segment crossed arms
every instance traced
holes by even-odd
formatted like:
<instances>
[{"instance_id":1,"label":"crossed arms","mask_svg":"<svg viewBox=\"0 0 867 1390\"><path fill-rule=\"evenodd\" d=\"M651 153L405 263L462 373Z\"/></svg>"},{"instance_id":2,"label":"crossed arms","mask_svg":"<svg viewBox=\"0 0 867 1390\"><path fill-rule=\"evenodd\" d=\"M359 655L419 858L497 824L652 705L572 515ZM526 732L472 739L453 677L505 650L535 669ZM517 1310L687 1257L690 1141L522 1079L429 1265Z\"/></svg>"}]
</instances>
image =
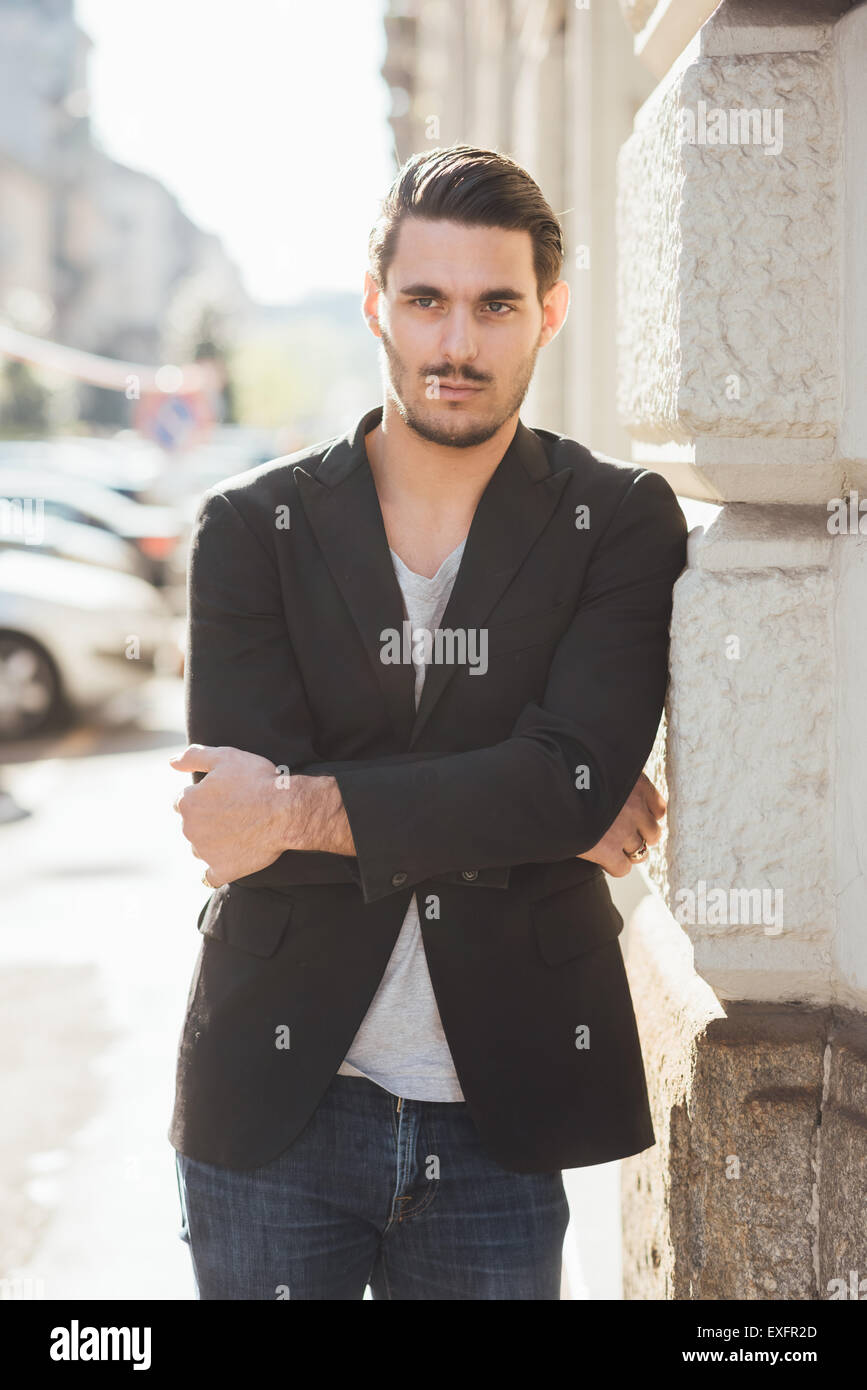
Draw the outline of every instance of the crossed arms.
<instances>
[{"instance_id":1,"label":"crossed arms","mask_svg":"<svg viewBox=\"0 0 867 1390\"><path fill-rule=\"evenodd\" d=\"M212 886L233 880L294 882L358 882L366 903L454 870L477 869L479 881L505 885L511 865L588 857L619 876L631 868L622 849L657 841L664 803L641 772L651 749L665 698L672 587L685 562L686 524L669 484L651 472L631 477L605 533L597 543L573 619L554 652L542 701L525 705L508 738L492 746L458 753L413 753L330 763L316 760L312 720L287 632L275 562L231 501L217 492L206 497L200 512L190 560L190 641L187 669L187 731L193 745L171 763L177 770L208 774L175 800L194 854L205 861ZM278 767L292 765L291 778L280 778Z\"/></svg>"}]
</instances>

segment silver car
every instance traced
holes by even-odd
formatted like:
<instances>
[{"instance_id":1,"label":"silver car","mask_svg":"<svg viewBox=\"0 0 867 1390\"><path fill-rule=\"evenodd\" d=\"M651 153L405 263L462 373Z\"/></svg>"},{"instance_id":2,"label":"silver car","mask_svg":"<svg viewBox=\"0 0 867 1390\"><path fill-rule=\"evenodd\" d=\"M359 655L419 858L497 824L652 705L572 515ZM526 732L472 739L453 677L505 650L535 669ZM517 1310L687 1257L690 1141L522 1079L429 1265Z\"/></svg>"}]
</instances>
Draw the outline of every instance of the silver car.
<instances>
[{"instance_id":1,"label":"silver car","mask_svg":"<svg viewBox=\"0 0 867 1390\"><path fill-rule=\"evenodd\" d=\"M89 479L47 469L4 466L0 449L0 543L44 546L49 549L71 541L72 532L54 523L60 522L102 533L104 547L113 539L116 549L126 552L127 561L117 566L126 569L131 563L136 573L158 586L177 587L183 583L185 558L184 527L175 511L168 507L143 505ZM96 558L97 535L93 535L87 548L95 553L55 551L69 558L89 559L91 563L113 564L112 558ZM76 545L87 541L80 529Z\"/></svg>"},{"instance_id":2,"label":"silver car","mask_svg":"<svg viewBox=\"0 0 867 1390\"><path fill-rule=\"evenodd\" d=\"M31 736L50 726L63 711L95 711L113 697L142 685L157 670L166 672L179 670L180 652L178 625L159 590L139 577L47 555L37 550L0 548L0 739L9 740Z\"/></svg>"}]
</instances>

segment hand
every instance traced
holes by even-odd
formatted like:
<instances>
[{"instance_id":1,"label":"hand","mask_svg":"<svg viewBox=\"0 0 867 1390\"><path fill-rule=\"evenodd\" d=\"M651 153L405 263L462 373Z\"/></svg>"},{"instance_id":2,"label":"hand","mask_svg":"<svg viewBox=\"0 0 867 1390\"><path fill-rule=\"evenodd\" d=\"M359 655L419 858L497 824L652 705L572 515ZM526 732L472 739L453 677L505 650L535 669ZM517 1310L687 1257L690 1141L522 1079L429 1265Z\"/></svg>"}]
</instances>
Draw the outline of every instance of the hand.
<instances>
[{"instance_id":1,"label":"hand","mask_svg":"<svg viewBox=\"0 0 867 1390\"><path fill-rule=\"evenodd\" d=\"M279 776L275 765L265 758L230 747L191 746L169 761L177 771L208 773L198 784L186 786L174 802L174 809L182 816L184 836L191 841L193 855L206 862L210 886L217 887L271 865L285 849L288 800L295 794L295 783L307 780Z\"/></svg>"},{"instance_id":2,"label":"hand","mask_svg":"<svg viewBox=\"0 0 867 1390\"><path fill-rule=\"evenodd\" d=\"M639 849L642 836L648 846L657 844L661 836L659 823L666 811L666 803L651 781L642 773L616 819L601 840L589 850L578 857L600 864L606 872L615 877L627 876L636 861L629 860L623 850L632 851Z\"/></svg>"}]
</instances>

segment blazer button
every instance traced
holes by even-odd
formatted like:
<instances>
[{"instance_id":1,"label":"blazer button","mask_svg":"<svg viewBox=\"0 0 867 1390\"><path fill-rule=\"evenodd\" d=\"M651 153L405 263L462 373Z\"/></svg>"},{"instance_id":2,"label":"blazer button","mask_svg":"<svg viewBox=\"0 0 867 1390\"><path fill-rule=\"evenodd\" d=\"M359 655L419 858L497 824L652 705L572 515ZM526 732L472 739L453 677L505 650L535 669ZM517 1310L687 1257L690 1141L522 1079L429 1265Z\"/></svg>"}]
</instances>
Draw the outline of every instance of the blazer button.
<instances>
[{"instance_id":1,"label":"blazer button","mask_svg":"<svg viewBox=\"0 0 867 1390\"><path fill-rule=\"evenodd\" d=\"M391 880L392 886L399 887L405 882L408 876L406 872L402 871L398 871L392 876Z\"/></svg>"},{"instance_id":2,"label":"blazer button","mask_svg":"<svg viewBox=\"0 0 867 1390\"><path fill-rule=\"evenodd\" d=\"M467 881L474 881L478 876L478 870L466 870L462 872L462 878Z\"/></svg>"}]
</instances>

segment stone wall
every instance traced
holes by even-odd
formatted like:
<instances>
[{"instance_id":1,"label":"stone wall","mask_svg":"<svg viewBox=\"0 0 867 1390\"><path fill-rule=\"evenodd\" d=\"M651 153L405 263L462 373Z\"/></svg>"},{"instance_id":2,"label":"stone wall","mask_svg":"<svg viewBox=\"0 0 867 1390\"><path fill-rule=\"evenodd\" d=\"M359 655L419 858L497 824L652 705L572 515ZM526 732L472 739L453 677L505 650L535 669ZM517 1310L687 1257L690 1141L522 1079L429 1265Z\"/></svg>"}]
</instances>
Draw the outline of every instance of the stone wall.
<instances>
[{"instance_id":1,"label":"stone wall","mask_svg":"<svg viewBox=\"0 0 867 1390\"><path fill-rule=\"evenodd\" d=\"M867 413L864 409L867 178L863 158L867 89L856 75L867 54L867 9L832 3L779 8L725 0L671 63L640 113L619 161L619 402L636 459L665 473L682 495L724 503L711 529L691 534L687 569L675 587L666 737L657 750L669 798L668 831L649 869L653 887L629 923L627 961L652 1092L658 1143L623 1166L625 1297L711 1300L867 1297L867 884L865 878L867 756L857 735L867 682L867 505L862 536L857 488L867 463Z\"/></svg>"}]
</instances>

